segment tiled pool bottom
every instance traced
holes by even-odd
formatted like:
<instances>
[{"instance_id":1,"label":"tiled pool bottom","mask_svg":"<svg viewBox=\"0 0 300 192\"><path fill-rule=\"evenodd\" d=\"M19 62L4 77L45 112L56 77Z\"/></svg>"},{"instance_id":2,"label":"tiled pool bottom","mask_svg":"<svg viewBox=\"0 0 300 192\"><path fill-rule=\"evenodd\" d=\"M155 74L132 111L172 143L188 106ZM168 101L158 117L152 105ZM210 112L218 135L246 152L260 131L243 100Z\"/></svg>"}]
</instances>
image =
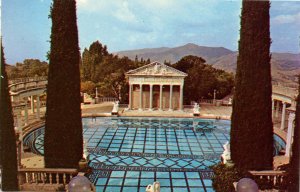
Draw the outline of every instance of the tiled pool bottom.
<instances>
[{"instance_id":1,"label":"tiled pool bottom","mask_svg":"<svg viewBox=\"0 0 300 192\"><path fill-rule=\"evenodd\" d=\"M96 191L106 191L113 192L117 191L128 192L132 192L139 191L144 192L147 185L155 181L159 181L161 185L161 192L188 192L186 191L195 192L201 192L208 191L206 192L214 191L212 188L212 184L211 180L207 178L207 174L209 177L210 172L162 172L140 171L113 171L110 173L104 174L97 178L96 183Z\"/></svg>"},{"instance_id":2,"label":"tiled pool bottom","mask_svg":"<svg viewBox=\"0 0 300 192\"><path fill-rule=\"evenodd\" d=\"M212 191L211 182L212 173L209 167L219 162L220 156L223 150L222 145L230 140L229 135L230 121L223 121L177 118L83 118L84 131L83 133L89 153L90 165L93 169L93 173L87 177L94 183L98 191L145 191L147 185L157 181L161 182L161 191ZM43 147L44 129L39 129L24 139L24 143L31 144L34 151L43 155Z\"/></svg>"}]
</instances>

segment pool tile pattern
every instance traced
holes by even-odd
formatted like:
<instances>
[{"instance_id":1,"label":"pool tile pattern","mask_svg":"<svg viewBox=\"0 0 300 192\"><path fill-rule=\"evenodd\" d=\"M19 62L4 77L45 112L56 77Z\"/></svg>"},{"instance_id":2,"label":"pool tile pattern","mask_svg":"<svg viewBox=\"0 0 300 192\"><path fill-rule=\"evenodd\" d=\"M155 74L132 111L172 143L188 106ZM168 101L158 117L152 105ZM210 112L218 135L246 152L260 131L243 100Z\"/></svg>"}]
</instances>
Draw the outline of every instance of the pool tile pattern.
<instances>
[{"instance_id":1,"label":"pool tile pattern","mask_svg":"<svg viewBox=\"0 0 300 192\"><path fill-rule=\"evenodd\" d=\"M151 183L151 184L155 181L159 181L161 185L161 191L182 191L213 191L212 186L211 180L207 178L199 172L164 172L134 171L111 171L110 175L102 176L98 177L96 181L97 191L126 191L130 192L135 191L145 191L146 186Z\"/></svg>"},{"instance_id":2,"label":"pool tile pattern","mask_svg":"<svg viewBox=\"0 0 300 192\"><path fill-rule=\"evenodd\" d=\"M83 118L83 135L89 152L90 166L93 170L88 177L96 186L97 191L111 191L115 192L120 191L145 191L146 186L156 181L161 182L161 191L169 191L173 192L178 191L213 191L211 181L213 174L209 167L219 162L220 156L223 150L222 145L229 140L229 134L230 121L223 121L176 118ZM29 145L31 145L36 153L43 154L43 140L44 132L41 128L38 133L33 133L23 140Z\"/></svg>"}]
</instances>

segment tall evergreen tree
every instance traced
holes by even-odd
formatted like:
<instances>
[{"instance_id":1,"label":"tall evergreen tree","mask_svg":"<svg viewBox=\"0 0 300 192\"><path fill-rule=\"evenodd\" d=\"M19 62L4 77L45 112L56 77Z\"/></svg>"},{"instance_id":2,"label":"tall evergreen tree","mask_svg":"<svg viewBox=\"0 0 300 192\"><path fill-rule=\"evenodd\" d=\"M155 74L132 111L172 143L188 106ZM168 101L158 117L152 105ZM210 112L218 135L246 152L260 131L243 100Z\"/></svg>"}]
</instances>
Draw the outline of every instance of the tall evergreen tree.
<instances>
[{"instance_id":1,"label":"tall evergreen tree","mask_svg":"<svg viewBox=\"0 0 300 192\"><path fill-rule=\"evenodd\" d=\"M79 66L80 56L78 42L78 34L76 16L76 4L75 0L54 0L51 12L52 24L50 57L47 92L47 106L45 132L45 163L46 167L53 167L57 168L61 167L68 168L76 168L79 161L82 157L83 146L81 113L80 102L80 77Z\"/></svg>"},{"instance_id":2,"label":"tall evergreen tree","mask_svg":"<svg viewBox=\"0 0 300 192\"><path fill-rule=\"evenodd\" d=\"M14 126L12 110L11 101L8 88L8 82L7 75L5 69L5 62L2 44L1 45L1 67L0 88L1 86L0 95L1 93L0 102L0 140L1 144L0 149L0 164L2 167L2 190L7 191L14 191L18 190L17 171L17 160L16 143L16 139L14 130Z\"/></svg>"},{"instance_id":3,"label":"tall evergreen tree","mask_svg":"<svg viewBox=\"0 0 300 192\"><path fill-rule=\"evenodd\" d=\"M237 63L237 68L235 82L235 90L234 94L231 131L231 156L234 163L239 169L250 170L256 170L271 169L273 166L273 128L271 112L271 96L272 92L270 60L270 45L271 41L270 36L270 18L269 13L270 5L269 1L253 1L243 0L242 5L241 23L239 47L239 53Z\"/></svg>"},{"instance_id":4,"label":"tall evergreen tree","mask_svg":"<svg viewBox=\"0 0 300 192\"><path fill-rule=\"evenodd\" d=\"M298 91L298 96L296 100L296 110L294 135L293 142L292 151L292 155L290 163L290 168L289 172L291 180L288 186L289 188L289 192L299 191L299 179L300 169L299 167L300 159L299 155L300 151L300 108L300 74L298 77L298 84L299 82Z\"/></svg>"}]
</instances>

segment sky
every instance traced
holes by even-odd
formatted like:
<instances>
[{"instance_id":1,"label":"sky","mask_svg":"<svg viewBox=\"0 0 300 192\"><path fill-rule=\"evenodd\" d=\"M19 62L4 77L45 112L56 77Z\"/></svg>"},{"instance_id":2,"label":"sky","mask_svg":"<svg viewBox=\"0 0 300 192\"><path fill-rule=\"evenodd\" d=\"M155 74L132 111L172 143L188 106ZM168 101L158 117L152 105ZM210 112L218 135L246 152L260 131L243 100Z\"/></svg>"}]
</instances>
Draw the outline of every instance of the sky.
<instances>
[{"instance_id":1,"label":"sky","mask_svg":"<svg viewBox=\"0 0 300 192\"><path fill-rule=\"evenodd\" d=\"M241 0L77 0L77 18L79 34L79 44L81 51L88 47L93 42L98 40L103 44L107 45L109 52L144 48L167 47L174 47L183 45L189 43L194 43L201 46L224 47L236 52L238 44L240 26ZM48 18L50 8L51 0L2 0L1 27L1 33L4 49L5 57L8 64L14 64L28 58L34 58L46 61L46 55L50 48L50 43L51 19ZM300 1L278 1L271 1L270 17L271 25L271 36L272 40L271 51L276 52L282 52L299 53L300 29Z\"/></svg>"}]
</instances>

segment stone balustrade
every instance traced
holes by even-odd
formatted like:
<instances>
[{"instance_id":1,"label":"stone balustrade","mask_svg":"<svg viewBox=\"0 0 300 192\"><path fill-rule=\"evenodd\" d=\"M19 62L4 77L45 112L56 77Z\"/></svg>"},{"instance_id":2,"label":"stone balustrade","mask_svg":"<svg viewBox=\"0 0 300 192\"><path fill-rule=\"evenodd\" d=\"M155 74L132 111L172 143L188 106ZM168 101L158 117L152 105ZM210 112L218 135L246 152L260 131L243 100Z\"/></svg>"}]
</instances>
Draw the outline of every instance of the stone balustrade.
<instances>
[{"instance_id":1,"label":"stone balustrade","mask_svg":"<svg viewBox=\"0 0 300 192\"><path fill-rule=\"evenodd\" d=\"M25 82L36 81L47 80L47 76L38 76L36 77L32 77L22 78L10 79L9 81L9 85L18 83Z\"/></svg>"},{"instance_id":2,"label":"stone balustrade","mask_svg":"<svg viewBox=\"0 0 300 192\"><path fill-rule=\"evenodd\" d=\"M9 86L9 90L12 92L17 92L30 89L46 87L47 83L47 80L42 80L40 81L36 81L22 82L10 85Z\"/></svg>"},{"instance_id":3,"label":"stone balustrade","mask_svg":"<svg viewBox=\"0 0 300 192\"><path fill-rule=\"evenodd\" d=\"M51 168L20 168L18 172L19 184L21 187L21 189L38 189L43 190L46 186L48 189L52 187L51 186L55 188L56 187L60 185L65 187L70 181L73 177L77 175L78 173L77 169L73 169Z\"/></svg>"},{"instance_id":4,"label":"stone balustrade","mask_svg":"<svg viewBox=\"0 0 300 192\"><path fill-rule=\"evenodd\" d=\"M96 98L96 103L110 102L114 102L118 101L118 99L114 97L100 97Z\"/></svg>"},{"instance_id":5,"label":"stone balustrade","mask_svg":"<svg viewBox=\"0 0 300 192\"><path fill-rule=\"evenodd\" d=\"M249 171L249 172L253 177L260 187L261 188L270 188L275 189L273 188L281 189L285 188L287 184L287 172L285 171L269 170L265 170L263 171Z\"/></svg>"}]
</instances>

